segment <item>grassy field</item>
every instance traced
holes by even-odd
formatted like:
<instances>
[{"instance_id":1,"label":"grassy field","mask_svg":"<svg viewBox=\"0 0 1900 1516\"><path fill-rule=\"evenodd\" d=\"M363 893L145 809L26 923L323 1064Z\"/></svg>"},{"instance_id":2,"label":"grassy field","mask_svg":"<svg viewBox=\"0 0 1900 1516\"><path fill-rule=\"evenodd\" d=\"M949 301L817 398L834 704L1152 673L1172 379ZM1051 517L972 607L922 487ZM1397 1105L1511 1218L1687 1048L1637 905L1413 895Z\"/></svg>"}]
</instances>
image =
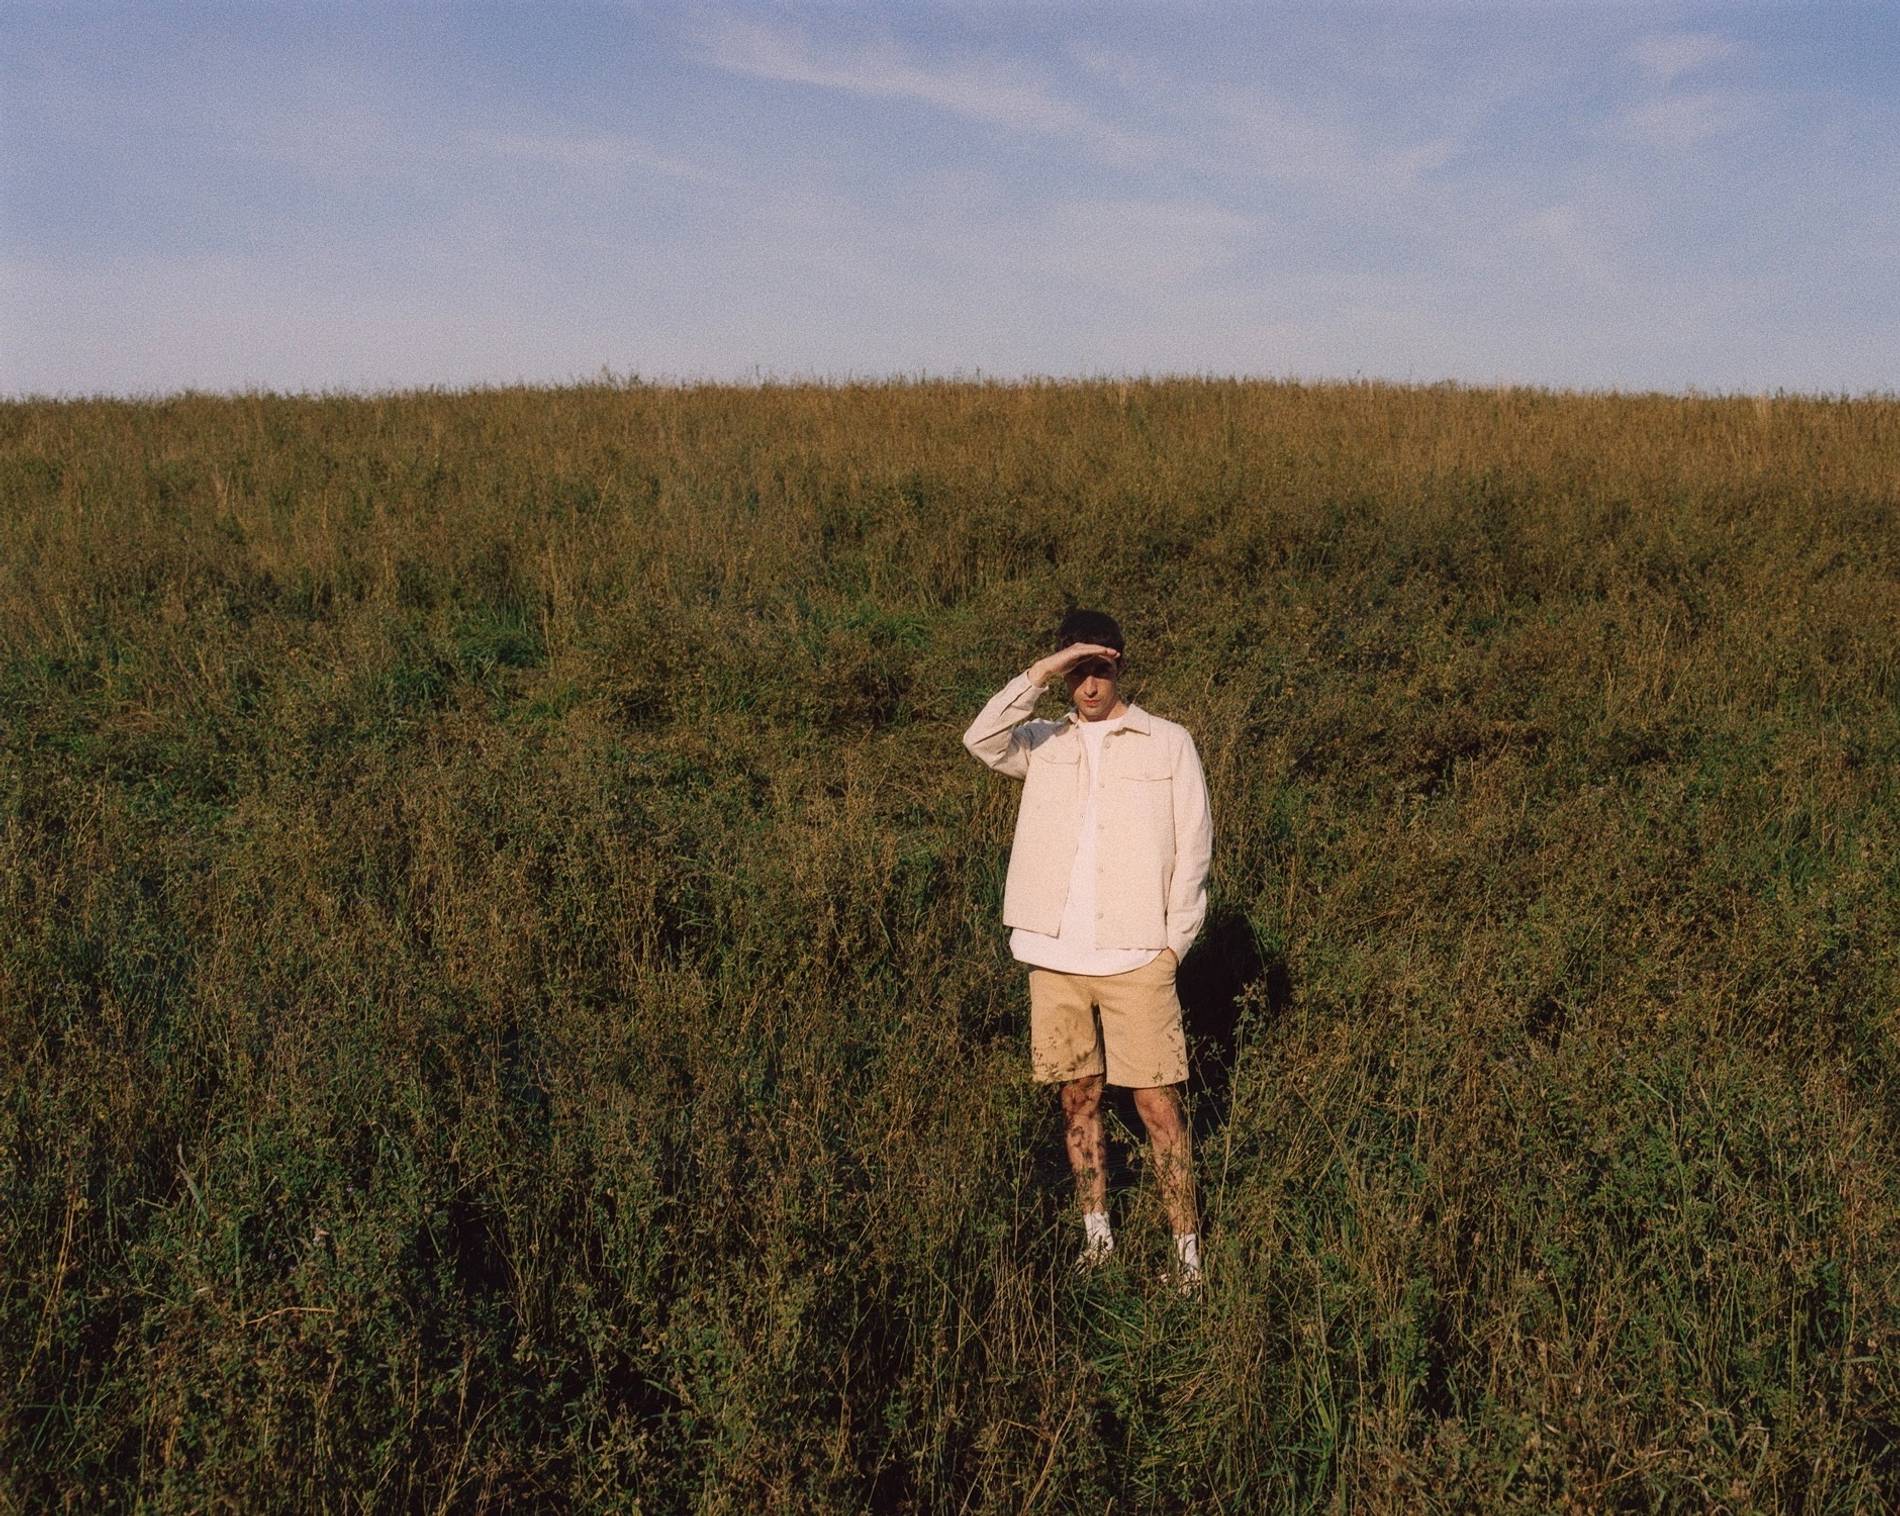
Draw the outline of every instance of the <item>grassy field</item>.
<instances>
[{"instance_id":1,"label":"grassy field","mask_svg":"<svg viewBox=\"0 0 1900 1516\"><path fill-rule=\"evenodd\" d=\"M0 404L0 1504L30 1510L574 1507L625 1510L1870 1510L1900 1490L1900 404L1191 382L681 389L635 385L359 398L213 397ZM1197 733L1218 831L1209 931L1186 965L1210 1290L1194 1304L1154 1285L1167 1238L1125 1107L1113 1119L1121 1267L1084 1283L1065 1272L1077 1238L1052 1100L1026 1083L1023 983L997 919L1015 789L968 759L959 731L1076 601L1115 610L1129 633L1134 697Z\"/></svg>"}]
</instances>

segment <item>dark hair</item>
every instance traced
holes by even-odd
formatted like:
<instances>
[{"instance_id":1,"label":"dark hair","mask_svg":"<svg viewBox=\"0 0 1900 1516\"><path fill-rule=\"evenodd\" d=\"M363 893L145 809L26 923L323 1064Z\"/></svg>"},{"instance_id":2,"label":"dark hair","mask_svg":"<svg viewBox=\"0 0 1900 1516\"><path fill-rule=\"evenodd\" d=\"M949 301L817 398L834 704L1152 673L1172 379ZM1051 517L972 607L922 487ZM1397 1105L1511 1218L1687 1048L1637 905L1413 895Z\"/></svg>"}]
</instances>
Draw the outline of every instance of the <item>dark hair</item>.
<instances>
[{"instance_id":1,"label":"dark hair","mask_svg":"<svg viewBox=\"0 0 1900 1516\"><path fill-rule=\"evenodd\" d=\"M1121 654L1125 649L1122 630L1113 617L1099 610L1071 609L1064 616L1055 637L1055 651L1079 642L1092 643L1112 648Z\"/></svg>"}]
</instances>

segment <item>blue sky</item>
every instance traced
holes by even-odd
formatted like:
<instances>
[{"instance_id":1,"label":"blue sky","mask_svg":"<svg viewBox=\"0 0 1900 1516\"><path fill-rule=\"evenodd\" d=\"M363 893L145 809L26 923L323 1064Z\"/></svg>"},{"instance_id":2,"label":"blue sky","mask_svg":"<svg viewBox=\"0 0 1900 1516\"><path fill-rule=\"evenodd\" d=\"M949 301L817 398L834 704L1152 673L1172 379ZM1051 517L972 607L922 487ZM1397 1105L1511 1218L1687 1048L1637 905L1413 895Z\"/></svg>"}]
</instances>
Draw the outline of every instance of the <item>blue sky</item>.
<instances>
[{"instance_id":1,"label":"blue sky","mask_svg":"<svg viewBox=\"0 0 1900 1516\"><path fill-rule=\"evenodd\" d=\"M0 8L0 394L354 388L581 379L608 370L650 378L1205 373L1711 391L1885 392L1900 382L1900 5L1432 4L1249 6L1058 4L760 6L601 4L14 4Z\"/></svg>"}]
</instances>

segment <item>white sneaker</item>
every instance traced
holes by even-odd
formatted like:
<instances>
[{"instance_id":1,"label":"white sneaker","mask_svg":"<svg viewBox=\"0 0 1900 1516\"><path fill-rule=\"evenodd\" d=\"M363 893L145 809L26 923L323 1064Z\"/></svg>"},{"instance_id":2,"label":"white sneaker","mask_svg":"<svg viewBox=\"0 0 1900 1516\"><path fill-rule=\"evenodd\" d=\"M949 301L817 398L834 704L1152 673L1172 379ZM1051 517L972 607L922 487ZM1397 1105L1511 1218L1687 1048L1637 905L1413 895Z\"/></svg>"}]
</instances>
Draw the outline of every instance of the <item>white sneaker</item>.
<instances>
[{"instance_id":1,"label":"white sneaker","mask_svg":"<svg viewBox=\"0 0 1900 1516\"><path fill-rule=\"evenodd\" d=\"M1112 1260L1114 1249L1112 1240L1106 1242L1091 1240L1086 1242L1074 1260L1073 1271L1079 1275L1091 1274L1102 1268Z\"/></svg>"},{"instance_id":2,"label":"white sneaker","mask_svg":"<svg viewBox=\"0 0 1900 1516\"><path fill-rule=\"evenodd\" d=\"M1198 1298L1203 1292L1205 1285L1205 1273L1200 1265L1185 1265L1177 1262L1174 1266L1162 1269L1159 1274L1159 1281L1164 1288L1185 1298Z\"/></svg>"}]
</instances>

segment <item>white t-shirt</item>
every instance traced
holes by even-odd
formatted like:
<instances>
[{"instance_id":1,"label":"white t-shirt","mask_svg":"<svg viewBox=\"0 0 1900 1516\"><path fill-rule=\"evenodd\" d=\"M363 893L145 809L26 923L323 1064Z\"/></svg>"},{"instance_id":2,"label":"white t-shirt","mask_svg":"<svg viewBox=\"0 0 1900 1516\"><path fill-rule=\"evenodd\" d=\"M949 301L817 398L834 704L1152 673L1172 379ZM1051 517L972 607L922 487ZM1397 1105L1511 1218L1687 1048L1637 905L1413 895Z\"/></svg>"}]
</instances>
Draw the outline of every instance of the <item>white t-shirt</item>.
<instances>
[{"instance_id":1,"label":"white t-shirt","mask_svg":"<svg viewBox=\"0 0 1900 1516\"><path fill-rule=\"evenodd\" d=\"M1159 955L1157 949L1098 948L1096 941L1098 848L1097 827L1097 800L1101 786L1102 750L1105 737L1116 720L1078 721L1074 724L1082 742L1083 759L1088 766L1088 783L1068 892L1058 936L1049 936L1019 927L1013 930L1009 945L1014 958L1031 966L1086 976L1111 976L1142 968Z\"/></svg>"}]
</instances>

